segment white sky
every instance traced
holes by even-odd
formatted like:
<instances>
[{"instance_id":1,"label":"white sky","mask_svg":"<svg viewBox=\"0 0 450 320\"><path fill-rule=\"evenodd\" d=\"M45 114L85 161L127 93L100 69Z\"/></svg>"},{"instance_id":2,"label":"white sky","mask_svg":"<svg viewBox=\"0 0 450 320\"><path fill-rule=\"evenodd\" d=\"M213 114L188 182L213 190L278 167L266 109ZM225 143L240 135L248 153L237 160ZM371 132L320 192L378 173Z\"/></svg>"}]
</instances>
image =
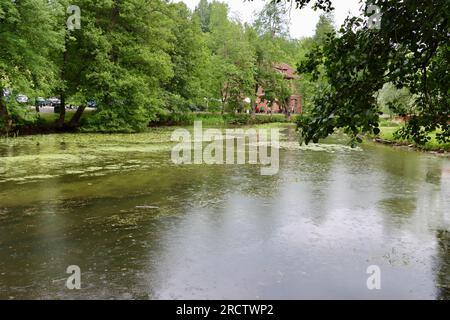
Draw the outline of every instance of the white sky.
<instances>
[{"instance_id":1,"label":"white sky","mask_svg":"<svg viewBox=\"0 0 450 320\"><path fill-rule=\"evenodd\" d=\"M315 11L309 7L301 10L295 9L295 5L291 12L291 37L298 38L314 35L315 27L322 12L321 10ZM261 10L267 0L254 0L250 2L242 0L220 0L220 1L228 4L231 10L231 15L239 17L243 22L253 22L255 15L254 13ZM333 4L335 8L334 15L336 26L340 26L351 11L353 15L359 15L361 4L358 2L361 0L334 0ZM200 0L173 0L176 2L183 2L187 4L189 8L193 10Z\"/></svg>"}]
</instances>

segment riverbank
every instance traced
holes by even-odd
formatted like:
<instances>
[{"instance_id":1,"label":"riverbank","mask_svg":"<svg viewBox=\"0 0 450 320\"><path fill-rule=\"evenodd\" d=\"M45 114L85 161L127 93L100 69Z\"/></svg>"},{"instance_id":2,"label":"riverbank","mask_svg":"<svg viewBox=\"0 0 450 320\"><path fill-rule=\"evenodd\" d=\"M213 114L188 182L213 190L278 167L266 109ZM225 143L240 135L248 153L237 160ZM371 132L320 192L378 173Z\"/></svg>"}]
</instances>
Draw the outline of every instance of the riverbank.
<instances>
[{"instance_id":1,"label":"riverbank","mask_svg":"<svg viewBox=\"0 0 450 320\"><path fill-rule=\"evenodd\" d=\"M407 148L411 150L414 150L423 152L427 152L435 154L444 155L450 156L450 143L443 144L438 142L435 134L431 134L431 140L424 145L419 145L414 142L415 141L403 139L397 139L394 134L399 128L399 126L395 127L380 127L381 132L378 136L372 137L373 141L377 143L394 146L394 147Z\"/></svg>"},{"instance_id":2,"label":"riverbank","mask_svg":"<svg viewBox=\"0 0 450 320\"><path fill-rule=\"evenodd\" d=\"M158 115L158 118L154 121L150 122L150 127L167 126L186 126L193 125L195 121L202 121L204 125L218 126L235 125L256 125L272 123L294 123L296 116L289 118L282 114L255 114L255 115L243 113L239 114L225 113L227 114L213 113L167 113Z\"/></svg>"},{"instance_id":3,"label":"riverbank","mask_svg":"<svg viewBox=\"0 0 450 320\"><path fill-rule=\"evenodd\" d=\"M161 113L154 120L149 122L149 128L179 126L188 126L193 125L195 121L202 121L205 126L220 126L253 125L257 125L275 123L294 123L296 116L292 116L290 119L283 114L275 114L271 115L265 114L258 114L254 115L248 114L231 114L209 113ZM36 120L25 122L17 126L6 135L9 136L21 136L58 133L75 133L79 132L90 133L110 133L107 131L98 132L100 131L91 128L88 124L90 118L95 115L95 112L84 112L79 126L75 127L69 125L72 117L75 111L67 110L66 113L65 125L61 127L56 126L55 124L60 115L56 113L43 113L36 115ZM116 130L113 133L122 133Z\"/></svg>"},{"instance_id":4,"label":"riverbank","mask_svg":"<svg viewBox=\"0 0 450 320\"><path fill-rule=\"evenodd\" d=\"M118 299L122 298L149 299L200 299L241 298L255 299L372 298L374 293L366 288L366 268L377 264L383 271L383 289L376 294L381 299L449 299L447 275L449 268L448 233L450 205L448 201L450 161L414 152L404 152L374 144L369 147L352 149L347 146L345 137L312 146L299 146L294 124L266 124L252 127L287 127L280 139L280 173L273 176L262 176L258 165L174 165L171 160L173 127L152 128L138 134L59 134L22 137L0 141L0 268L0 299ZM68 265L79 265L82 272L83 290L66 290L63 278Z\"/></svg>"}]
</instances>

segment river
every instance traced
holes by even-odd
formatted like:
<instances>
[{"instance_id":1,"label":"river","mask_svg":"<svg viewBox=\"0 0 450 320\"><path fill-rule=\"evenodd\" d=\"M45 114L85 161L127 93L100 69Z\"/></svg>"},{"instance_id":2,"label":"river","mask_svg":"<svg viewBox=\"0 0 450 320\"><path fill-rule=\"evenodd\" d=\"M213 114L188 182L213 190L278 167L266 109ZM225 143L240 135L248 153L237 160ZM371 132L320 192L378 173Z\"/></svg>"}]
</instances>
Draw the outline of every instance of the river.
<instances>
[{"instance_id":1,"label":"river","mask_svg":"<svg viewBox=\"0 0 450 320\"><path fill-rule=\"evenodd\" d=\"M170 160L170 129L156 129L149 133L130 135L55 135L0 140L0 299L13 299L326 299L450 299L450 159L368 143L356 149L347 148L340 139L334 138L317 145L299 147L293 127L285 127L280 152L280 172L273 176L262 176L257 165L173 165ZM66 289L66 268L72 264L81 268L81 290ZM380 290L369 290L367 284L369 266L377 266L380 271Z\"/></svg>"}]
</instances>

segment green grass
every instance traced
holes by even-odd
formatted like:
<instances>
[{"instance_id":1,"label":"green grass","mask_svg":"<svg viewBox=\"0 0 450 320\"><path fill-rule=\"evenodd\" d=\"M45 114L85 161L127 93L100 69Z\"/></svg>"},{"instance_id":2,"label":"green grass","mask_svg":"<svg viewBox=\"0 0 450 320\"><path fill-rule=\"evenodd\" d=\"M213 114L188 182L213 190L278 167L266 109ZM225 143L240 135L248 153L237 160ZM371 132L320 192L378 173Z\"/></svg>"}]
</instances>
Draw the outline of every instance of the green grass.
<instances>
[{"instance_id":1,"label":"green grass","mask_svg":"<svg viewBox=\"0 0 450 320\"><path fill-rule=\"evenodd\" d=\"M239 125L253 125L273 123L286 123L295 121L295 115L290 121L284 114L266 115L257 115L253 116L249 114L224 114L224 115L217 113L165 113L159 115L157 119L149 124L152 126L172 126L193 125L195 121L202 121L204 126L216 126Z\"/></svg>"},{"instance_id":2,"label":"green grass","mask_svg":"<svg viewBox=\"0 0 450 320\"><path fill-rule=\"evenodd\" d=\"M413 145L419 149L427 151L440 151L438 150L450 151L450 143L443 144L438 142L436 138L436 133L430 134L431 140L424 145L417 145L414 141L402 139L396 139L393 134L400 128L396 127L380 127L381 131L379 137L384 140L396 143L408 145Z\"/></svg>"},{"instance_id":3,"label":"green grass","mask_svg":"<svg viewBox=\"0 0 450 320\"><path fill-rule=\"evenodd\" d=\"M8 136L13 135L45 134L56 132L61 132L55 127L56 122L60 115L56 113L50 112L42 112L38 114L34 110L30 110L27 114L27 118L23 118L18 121L10 132L5 134ZM74 114L75 114L76 110L66 110L65 122L67 125L71 121ZM80 120L83 121L93 115L93 112L90 110L85 110ZM0 130L0 137L5 133Z\"/></svg>"},{"instance_id":4,"label":"green grass","mask_svg":"<svg viewBox=\"0 0 450 320\"><path fill-rule=\"evenodd\" d=\"M37 121L42 125L50 125L54 123L59 117L58 113L49 112L51 113L40 113L40 119ZM76 111L77 110L66 110L65 123L69 123ZM82 115L81 119L85 119L92 115L92 111L86 110L85 110Z\"/></svg>"},{"instance_id":5,"label":"green grass","mask_svg":"<svg viewBox=\"0 0 450 320\"><path fill-rule=\"evenodd\" d=\"M258 125L294 123L296 119L296 115L292 116L290 120L283 114L266 115L260 114L256 115L246 114L237 114L203 113L171 113L167 112L158 115L155 120L149 123L150 128L158 127L177 126L191 126L197 121L202 121L203 126L210 127L245 126L251 125L252 126ZM49 111L48 113L40 113L38 117L33 120L19 124L14 132L15 135L23 135L62 132L56 128L55 124L60 115ZM84 132L83 123L96 113L86 109L81 118L81 131ZM71 120L76 111L74 110L66 110L65 124L68 124ZM35 118L38 115L34 113ZM72 127L69 131L73 131Z\"/></svg>"},{"instance_id":6,"label":"green grass","mask_svg":"<svg viewBox=\"0 0 450 320\"><path fill-rule=\"evenodd\" d=\"M381 119L380 123L380 127L397 128L401 126L402 124L398 122L388 119Z\"/></svg>"}]
</instances>

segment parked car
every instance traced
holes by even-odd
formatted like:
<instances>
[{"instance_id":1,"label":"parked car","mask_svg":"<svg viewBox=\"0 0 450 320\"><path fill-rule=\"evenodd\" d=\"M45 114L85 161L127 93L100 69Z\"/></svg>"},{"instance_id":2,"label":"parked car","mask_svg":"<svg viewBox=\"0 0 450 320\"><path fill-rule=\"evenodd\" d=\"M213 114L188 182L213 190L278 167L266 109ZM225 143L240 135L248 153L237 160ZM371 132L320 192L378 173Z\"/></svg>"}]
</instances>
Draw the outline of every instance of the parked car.
<instances>
[{"instance_id":1,"label":"parked car","mask_svg":"<svg viewBox=\"0 0 450 320\"><path fill-rule=\"evenodd\" d=\"M36 98L35 102L35 106L38 107L42 107L47 105L47 101L42 97L37 97L39 98Z\"/></svg>"},{"instance_id":2,"label":"parked car","mask_svg":"<svg viewBox=\"0 0 450 320\"><path fill-rule=\"evenodd\" d=\"M28 103L29 99L26 95L20 94L16 96L16 100L17 102L22 104L27 103Z\"/></svg>"},{"instance_id":3,"label":"parked car","mask_svg":"<svg viewBox=\"0 0 450 320\"><path fill-rule=\"evenodd\" d=\"M54 107L59 107L61 104L61 100L55 97L52 97L47 100L47 105Z\"/></svg>"},{"instance_id":4,"label":"parked car","mask_svg":"<svg viewBox=\"0 0 450 320\"><path fill-rule=\"evenodd\" d=\"M97 104L95 100L90 100L86 102L88 103L87 104L88 108L97 108Z\"/></svg>"},{"instance_id":5,"label":"parked car","mask_svg":"<svg viewBox=\"0 0 450 320\"><path fill-rule=\"evenodd\" d=\"M9 98L11 95L11 90L9 89L4 88L3 90L2 88L2 96L6 98Z\"/></svg>"}]
</instances>

